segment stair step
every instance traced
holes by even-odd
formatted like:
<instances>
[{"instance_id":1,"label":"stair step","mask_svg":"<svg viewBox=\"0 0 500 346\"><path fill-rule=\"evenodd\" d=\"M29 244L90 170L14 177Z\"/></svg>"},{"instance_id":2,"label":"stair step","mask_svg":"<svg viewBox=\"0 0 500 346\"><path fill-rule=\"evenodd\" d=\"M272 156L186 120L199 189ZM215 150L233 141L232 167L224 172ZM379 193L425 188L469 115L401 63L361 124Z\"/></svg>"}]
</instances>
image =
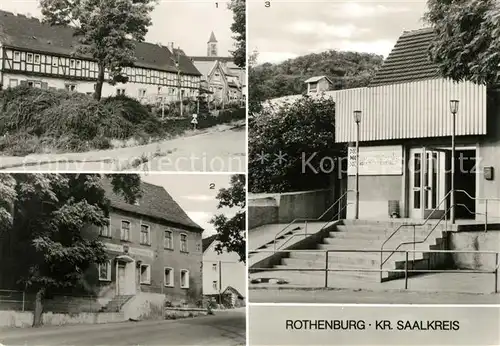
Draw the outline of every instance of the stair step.
<instances>
[{"instance_id":1,"label":"stair step","mask_svg":"<svg viewBox=\"0 0 500 346\"><path fill-rule=\"evenodd\" d=\"M383 241L387 239L391 234L393 232L385 233L381 233L366 231L367 232L362 231L356 232L350 231L330 231L328 236L332 238L343 239L363 239L370 240L377 239ZM398 239L405 238L409 238L413 239L414 235L412 230L401 230L394 234L391 239L394 238ZM415 232L415 239L423 239L429 236L430 230L419 230ZM434 230L429 237L442 236L442 232L438 230Z\"/></svg>"},{"instance_id":2,"label":"stair step","mask_svg":"<svg viewBox=\"0 0 500 346\"><path fill-rule=\"evenodd\" d=\"M364 281L375 282L380 282L380 272L376 271L371 272L367 271L366 272L358 271L330 271L328 274L328 278L329 284L333 284L335 281L342 280L346 278L356 279L360 279ZM286 277L288 272L290 272L296 275L308 275L316 277L325 277L325 271L282 271L280 275ZM277 270L286 268L288 266L278 265L273 267L277 269ZM382 277L386 277L388 273L384 273Z\"/></svg>"}]
</instances>

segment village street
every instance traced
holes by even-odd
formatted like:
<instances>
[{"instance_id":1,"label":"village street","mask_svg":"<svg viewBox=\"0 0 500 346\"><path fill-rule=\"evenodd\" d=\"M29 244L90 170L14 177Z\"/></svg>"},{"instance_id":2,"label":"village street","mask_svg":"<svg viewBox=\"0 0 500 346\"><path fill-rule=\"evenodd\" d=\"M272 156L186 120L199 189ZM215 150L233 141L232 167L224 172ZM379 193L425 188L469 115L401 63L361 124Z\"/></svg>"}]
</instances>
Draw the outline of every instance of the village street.
<instances>
[{"instance_id":1,"label":"village street","mask_svg":"<svg viewBox=\"0 0 500 346\"><path fill-rule=\"evenodd\" d=\"M171 171L238 172L245 171L246 129L243 120L229 124L219 125L208 129L200 130L190 135L146 145L80 153L56 154L43 154L29 155L25 157L0 156L0 170L33 171Z\"/></svg>"},{"instance_id":2,"label":"village street","mask_svg":"<svg viewBox=\"0 0 500 346\"><path fill-rule=\"evenodd\" d=\"M0 344L7 345L129 345L227 345L235 346L245 345L246 326L245 307L228 311L217 311L214 316L208 316L176 320L131 322L91 325L79 325L69 326L14 329L0 329Z\"/></svg>"}]
</instances>

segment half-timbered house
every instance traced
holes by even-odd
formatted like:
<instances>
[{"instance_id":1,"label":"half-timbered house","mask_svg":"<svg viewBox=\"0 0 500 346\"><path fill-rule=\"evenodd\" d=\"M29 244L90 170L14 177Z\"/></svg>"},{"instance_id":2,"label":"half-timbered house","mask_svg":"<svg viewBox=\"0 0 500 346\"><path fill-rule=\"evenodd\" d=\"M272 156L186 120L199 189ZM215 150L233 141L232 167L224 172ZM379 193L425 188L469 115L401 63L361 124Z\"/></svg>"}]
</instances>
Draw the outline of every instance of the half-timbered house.
<instances>
[{"instance_id":1,"label":"half-timbered house","mask_svg":"<svg viewBox=\"0 0 500 346\"><path fill-rule=\"evenodd\" d=\"M230 57L218 56L218 52L217 41L213 32L212 32L207 45L207 56L192 56L191 59L196 67L202 73L202 78L207 84L209 89L212 93L210 97L211 100L223 103L232 102L239 102L245 100L246 90L246 77L245 70L237 66L234 62L234 58Z\"/></svg>"},{"instance_id":2,"label":"half-timbered house","mask_svg":"<svg viewBox=\"0 0 500 346\"><path fill-rule=\"evenodd\" d=\"M90 94L94 92L98 75L98 63L92 57L77 53L78 42L71 27L51 26L40 21L23 15L0 11L0 85L4 88L13 87L23 84L38 88L63 89ZM103 84L102 97L124 94L146 102L156 102L161 101L170 102L188 98L195 99L199 93L201 74L182 50L174 48L173 43L168 46L137 41L135 49L135 63L131 66L123 67L122 75L128 78L128 82L112 85L107 82ZM105 81L109 80L109 72L105 70Z\"/></svg>"}]
</instances>

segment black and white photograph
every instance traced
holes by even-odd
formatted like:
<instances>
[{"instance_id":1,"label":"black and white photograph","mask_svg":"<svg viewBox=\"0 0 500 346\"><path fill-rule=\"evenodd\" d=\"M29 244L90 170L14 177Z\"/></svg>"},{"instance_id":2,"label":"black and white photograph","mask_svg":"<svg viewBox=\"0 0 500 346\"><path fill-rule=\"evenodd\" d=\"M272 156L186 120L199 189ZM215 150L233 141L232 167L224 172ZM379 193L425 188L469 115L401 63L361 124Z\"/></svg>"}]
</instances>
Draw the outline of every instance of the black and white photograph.
<instances>
[{"instance_id":1,"label":"black and white photograph","mask_svg":"<svg viewBox=\"0 0 500 346\"><path fill-rule=\"evenodd\" d=\"M168 1L96 0L74 1L46 0L1 0L0 10L0 170L33 171L145 171L246 172L246 79L245 2L241 0L218 2L207 0L195 1L173 0Z\"/></svg>"},{"instance_id":2,"label":"black and white photograph","mask_svg":"<svg viewBox=\"0 0 500 346\"><path fill-rule=\"evenodd\" d=\"M500 199L499 166L500 151L499 34L500 5L495 1L373 1L286 2L248 2L249 58L249 204L248 237L249 303L426 304L499 304Z\"/></svg>"},{"instance_id":3,"label":"black and white photograph","mask_svg":"<svg viewBox=\"0 0 500 346\"><path fill-rule=\"evenodd\" d=\"M245 255L246 183L244 174L144 174L2 173L0 179L0 343L6 345L226 345L237 346L246 344L246 276Z\"/></svg>"}]
</instances>

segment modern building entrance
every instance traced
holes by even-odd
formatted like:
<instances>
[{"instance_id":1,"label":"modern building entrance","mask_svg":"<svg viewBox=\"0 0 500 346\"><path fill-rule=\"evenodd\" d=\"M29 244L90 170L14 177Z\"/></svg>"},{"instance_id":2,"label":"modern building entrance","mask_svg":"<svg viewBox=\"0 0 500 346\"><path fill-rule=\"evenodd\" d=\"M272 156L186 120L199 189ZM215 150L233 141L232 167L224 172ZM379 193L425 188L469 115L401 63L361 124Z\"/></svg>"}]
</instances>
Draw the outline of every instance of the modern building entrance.
<instances>
[{"instance_id":1,"label":"modern building entrance","mask_svg":"<svg viewBox=\"0 0 500 346\"><path fill-rule=\"evenodd\" d=\"M410 149L408 168L409 183L408 197L409 205L408 210L410 218L426 218L436 209L430 218L441 218L451 205L451 198L448 194L451 189L451 148L437 148L425 147ZM455 150L455 200L455 217L460 218L474 218L476 187L475 163L476 153L475 148L466 148L462 147Z\"/></svg>"}]
</instances>

